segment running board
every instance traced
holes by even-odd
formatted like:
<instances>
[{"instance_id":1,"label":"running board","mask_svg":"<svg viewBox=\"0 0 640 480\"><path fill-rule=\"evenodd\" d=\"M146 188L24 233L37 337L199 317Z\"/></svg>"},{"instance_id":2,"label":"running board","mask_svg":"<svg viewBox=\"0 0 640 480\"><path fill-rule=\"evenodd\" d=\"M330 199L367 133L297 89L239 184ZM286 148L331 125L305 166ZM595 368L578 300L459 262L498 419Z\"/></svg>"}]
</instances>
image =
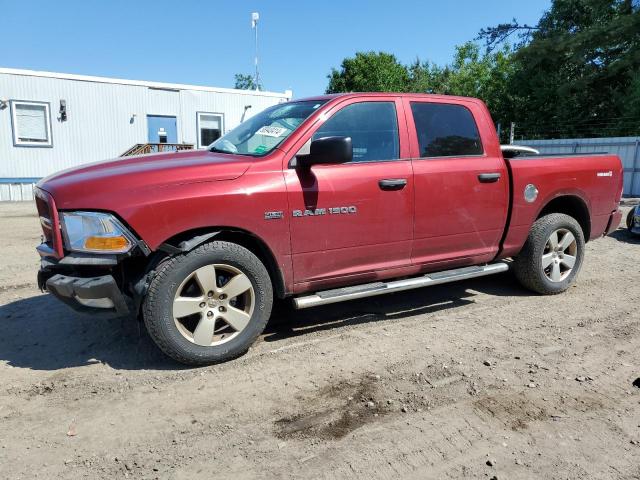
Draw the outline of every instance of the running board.
<instances>
[{"instance_id":1,"label":"running board","mask_svg":"<svg viewBox=\"0 0 640 480\"><path fill-rule=\"evenodd\" d=\"M494 274L506 271L510 268L506 263L501 262L482 266L474 266L432 273L422 276L388 282L378 282L322 291L311 295L294 298L294 305L296 309L301 309L379 295L436 285Z\"/></svg>"}]
</instances>

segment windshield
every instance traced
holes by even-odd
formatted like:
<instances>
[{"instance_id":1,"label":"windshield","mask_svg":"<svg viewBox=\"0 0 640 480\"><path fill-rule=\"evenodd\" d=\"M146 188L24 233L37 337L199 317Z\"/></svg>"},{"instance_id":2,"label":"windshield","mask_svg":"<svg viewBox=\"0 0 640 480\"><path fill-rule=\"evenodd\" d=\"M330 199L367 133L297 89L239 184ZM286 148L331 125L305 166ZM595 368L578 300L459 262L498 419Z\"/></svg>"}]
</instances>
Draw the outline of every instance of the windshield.
<instances>
[{"instance_id":1,"label":"windshield","mask_svg":"<svg viewBox=\"0 0 640 480\"><path fill-rule=\"evenodd\" d=\"M234 129L214 142L208 147L210 151L217 152L257 156L262 156L268 154L282 142L306 119L322 105L325 101L302 101L300 102L290 102L277 105L268 108L244 122Z\"/></svg>"}]
</instances>

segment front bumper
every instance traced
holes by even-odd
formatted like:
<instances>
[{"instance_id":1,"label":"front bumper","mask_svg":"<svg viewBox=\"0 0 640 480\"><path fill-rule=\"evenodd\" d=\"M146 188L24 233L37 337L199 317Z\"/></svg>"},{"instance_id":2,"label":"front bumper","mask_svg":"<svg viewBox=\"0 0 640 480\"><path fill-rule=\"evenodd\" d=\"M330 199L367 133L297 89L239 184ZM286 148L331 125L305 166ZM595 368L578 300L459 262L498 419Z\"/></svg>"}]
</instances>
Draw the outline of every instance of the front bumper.
<instances>
[{"instance_id":1,"label":"front bumper","mask_svg":"<svg viewBox=\"0 0 640 480\"><path fill-rule=\"evenodd\" d=\"M116 258L76 254L72 254L60 260L43 255L46 249L42 245L37 249L42 257L40 261L41 266L38 272L38 286L42 290L46 290L73 309L79 312L95 314L100 313L126 315L131 311L131 299L122 292L111 272L111 268L118 263Z\"/></svg>"},{"instance_id":2,"label":"front bumper","mask_svg":"<svg viewBox=\"0 0 640 480\"><path fill-rule=\"evenodd\" d=\"M84 313L100 311L115 313L122 315L128 314L130 310L126 296L122 293L112 275L106 275L91 277L77 277L60 274L48 275L43 269L38 272L38 283L40 287L47 290L57 298L75 310Z\"/></svg>"}]
</instances>

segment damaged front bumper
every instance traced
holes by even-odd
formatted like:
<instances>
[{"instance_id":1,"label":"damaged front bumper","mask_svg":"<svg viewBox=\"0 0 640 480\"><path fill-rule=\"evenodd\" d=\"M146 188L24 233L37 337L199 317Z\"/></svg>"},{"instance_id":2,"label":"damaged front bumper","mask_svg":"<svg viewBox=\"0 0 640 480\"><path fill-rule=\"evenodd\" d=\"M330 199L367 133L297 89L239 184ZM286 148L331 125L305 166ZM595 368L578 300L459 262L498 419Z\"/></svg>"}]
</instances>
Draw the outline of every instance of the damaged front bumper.
<instances>
[{"instance_id":1,"label":"damaged front bumper","mask_svg":"<svg viewBox=\"0 0 640 480\"><path fill-rule=\"evenodd\" d=\"M120 315L127 315L130 310L124 297L112 275L106 275L94 277L73 277L60 274L56 274L44 282L46 290L77 311L86 313L90 309L96 309L111 310Z\"/></svg>"},{"instance_id":2,"label":"damaged front bumper","mask_svg":"<svg viewBox=\"0 0 640 480\"><path fill-rule=\"evenodd\" d=\"M117 260L108 258L83 255L69 255L58 261L50 257L41 258L41 267L38 273L38 285L41 290L48 292L75 310L82 313L110 313L120 315L128 315L132 310L133 300L127 295L123 293L109 267L117 265Z\"/></svg>"}]
</instances>

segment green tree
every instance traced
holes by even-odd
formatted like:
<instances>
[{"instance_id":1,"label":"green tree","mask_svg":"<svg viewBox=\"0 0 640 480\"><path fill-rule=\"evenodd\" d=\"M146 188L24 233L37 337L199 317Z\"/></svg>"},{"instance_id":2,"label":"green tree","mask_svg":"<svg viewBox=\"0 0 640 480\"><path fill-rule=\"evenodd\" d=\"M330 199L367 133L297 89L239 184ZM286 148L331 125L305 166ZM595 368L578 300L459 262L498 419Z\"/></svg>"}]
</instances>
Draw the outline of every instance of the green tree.
<instances>
[{"instance_id":1,"label":"green tree","mask_svg":"<svg viewBox=\"0 0 640 480\"><path fill-rule=\"evenodd\" d=\"M409 74L409 84L406 91L418 93L426 93L445 94L449 93L448 83L448 79L451 73L449 67L442 67L430 62L422 62L417 58L408 68Z\"/></svg>"},{"instance_id":2,"label":"green tree","mask_svg":"<svg viewBox=\"0 0 640 480\"><path fill-rule=\"evenodd\" d=\"M482 53L479 46L473 42L469 42L457 47L452 64L441 67L428 63L421 63L417 61L409 68L412 84L409 91L476 97L483 100L491 111L494 121L506 125L513 114L515 99L510 90L512 78L516 71L512 50L507 44L497 51Z\"/></svg>"},{"instance_id":3,"label":"green tree","mask_svg":"<svg viewBox=\"0 0 640 480\"><path fill-rule=\"evenodd\" d=\"M491 48L502 38L499 33L525 32L525 44L514 54L515 70L510 82L510 90L514 96L512 101L513 120L518 123L521 134L528 137L612 136L638 133L639 114L637 106L638 90L638 73L640 69L640 15L638 2L630 0L554 0L552 6L535 27L521 26L516 23L484 29L480 34Z\"/></svg>"},{"instance_id":4,"label":"green tree","mask_svg":"<svg viewBox=\"0 0 640 480\"><path fill-rule=\"evenodd\" d=\"M640 129L640 0L553 0L553 4L536 25L523 25L515 21L481 30L478 39L485 41L486 51L482 51L478 44L469 42L458 47L451 64L441 66L418 60L407 66L400 63L394 55L382 52L361 52L343 61L340 69L331 69L327 93L358 91L424 92L478 97L486 102L495 121L506 126L514 120L520 135L530 137L605 136L638 134ZM515 48L506 44L506 40L515 41Z\"/></svg>"},{"instance_id":5,"label":"green tree","mask_svg":"<svg viewBox=\"0 0 640 480\"><path fill-rule=\"evenodd\" d=\"M625 115L625 119L629 119L637 124L640 124L640 70L633 72L634 81L633 80L624 103L623 111Z\"/></svg>"},{"instance_id":6,"label":"green tree","mask_svg":"<svg viewBox=\"0 0 640 480\"><path fill-rule=\"evenodd\" d=\"M355 57L344 59L340 70L333 69L329 77L328 93L359 91L382 91L428 93L468 96L481 98L487 103L496 121L506 122L511 114L511 105L512 97L509 92L509 83L514 71L511 47L505 46L494 52L482 54L477 44L469 42L457 48L452 64L442 67L429 62L422 62L418 59L408 66L404 66L391 54L379 52L356 53Z\"/></svg>"},{"instance_id":7,"label":"green tree","mask_svg":"<svg viewBox=\"0 0 640 480\"><path fill-rule=\"evenodd\" d=\"M244 74L235 74L235 84L234 88L238 89L249 90L261 90L263 85L258 85L256 89L256 84L253 76Z\"/></svg>"},{"instance_id":8,"label":"green tree","mask_svg":"<svg viewBox=\"0 0 640 480\"><path fill-rule=\"evenodd\" d=\"M406 91L409 84L409 76L407 67L401 64L394 55L382 52L359 52L352 58L345 58L342 63L340 69L333 69L328 76L329 82L325 93L376 91L399 92Z\"/></svg>"}]
</instances>

